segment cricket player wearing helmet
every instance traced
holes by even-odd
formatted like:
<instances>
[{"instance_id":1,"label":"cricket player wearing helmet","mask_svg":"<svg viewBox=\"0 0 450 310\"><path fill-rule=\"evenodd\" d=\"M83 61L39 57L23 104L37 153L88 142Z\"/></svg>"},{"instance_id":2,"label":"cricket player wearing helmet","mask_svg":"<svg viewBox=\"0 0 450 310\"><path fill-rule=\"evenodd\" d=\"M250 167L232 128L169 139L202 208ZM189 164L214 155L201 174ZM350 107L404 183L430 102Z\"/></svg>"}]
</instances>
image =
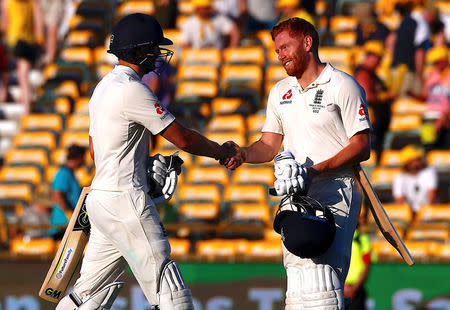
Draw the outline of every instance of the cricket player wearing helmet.
<instances>
[{"instance_id":1,"label":"cricket player wearing helmet","mask_svg":"<svg viewBox=\"0 0 450 310\"><path fill-rule=\"evenodd\" d=\"M91 155L94 159L96 173L91 185L91 191L86 201L86 207L91 225L90 237L82 263L80 275L74 286L73 292L61 300L56 309L109 309L123 284L116 281L128 263L147 299L154 309L180 310L193 309L191 294L184 281L176 262L170 259L170 246L162 223L155 206L155 201L162 197L168 200L175 189L177 167L171 167L176 161L176 155L166 158L158 154L149 159L149 134L160 134L179 148L192 154L212 157L218 159L233 155L234 149L209 140L195 131L184 127L166 110L159 103L155 95L141 80L142 76L151 71L159 71L174 53L159 46L173 44L170 40L164 37L161 27L153 16L137 13L123 17L113 28L109 51L120 59L118 65L99 82L89 102L90 123L89 134ZM159 196L151 192L154 188L163 189ZM153 182L148 182L149 175Z\"/></svg>"},{"instance_id":2,"label":"cricket player wearing helmet","mask_svg":"<svg viewBox=\"0 0 450 310\"><path fill-rule=\"evenodd\" d=\"M300 242L288 234L295 234L292 224L285 227L279 225L287 225L291 222L290 217L295 215L301 226L309 220L324 221L314 214L314 218L296 212L281 212L283 221L277 222L276 228L283 232L283 260L287 275L286 309L343 309L343 288L350 261L352 239L360 211L362 195L356 186L352 167L367 159L370 153L369 132L371 128L368 118L364 91L352 77L328 64L322 63L318 56L319 37L315 28L308 22L299 18L292 18L276 25L272 30L272 36L279 59L289 76L279 82L271 89L261 138L251 146L241 148L231 141L228 143L236 148L237 154L229 160L221 161L230 169L236 169L242 162L253 163L268 162L275 158L274 164L276 180L275 184L275 194L282 196L298 193L313 198L333 213L336 230L330 246L323 253L318 252L313 255L306 255L307 251L297 250L295 245L308 244L304 241ZM284 140L285 151L275 157ZM327 241L332 237L325 235Z\"/></svg>"}]
</instances>

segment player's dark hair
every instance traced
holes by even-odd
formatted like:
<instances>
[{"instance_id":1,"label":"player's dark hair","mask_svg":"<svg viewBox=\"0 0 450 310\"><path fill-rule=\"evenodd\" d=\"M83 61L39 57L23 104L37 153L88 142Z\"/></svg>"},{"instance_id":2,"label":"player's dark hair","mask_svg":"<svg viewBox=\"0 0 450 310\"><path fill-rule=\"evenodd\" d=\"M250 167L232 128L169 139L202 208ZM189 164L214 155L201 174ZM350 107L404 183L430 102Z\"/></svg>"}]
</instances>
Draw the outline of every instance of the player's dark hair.
<instances>
[{"instance_id":1,"label":"player's dark hair","mask_svg":"<svg viewBox=\"0 0 450 310\"><path fill-rule=\"evenodd\" d=\"M271 32L272 40L274 40L277 35L283 31L288 30L291 36L296 36L300 37L302 35L309 35L312 39L312 51L317 57L319 45L319 36L317 31L313 25L307 21L301 18L294 17L279 23L273 27Z\"/></svg>"},{"instance_id":2,"label":"player's dark hair","mask_svg":"<svg viewBox=\"0 0 450 310\"><path fill-rule=\"evenodd\" d=\"M67 157L68 160L81 158L82 157L85 155L85 148L75 144L73 145L72 145L68 148Z\"/></svg>"}]
</instances>

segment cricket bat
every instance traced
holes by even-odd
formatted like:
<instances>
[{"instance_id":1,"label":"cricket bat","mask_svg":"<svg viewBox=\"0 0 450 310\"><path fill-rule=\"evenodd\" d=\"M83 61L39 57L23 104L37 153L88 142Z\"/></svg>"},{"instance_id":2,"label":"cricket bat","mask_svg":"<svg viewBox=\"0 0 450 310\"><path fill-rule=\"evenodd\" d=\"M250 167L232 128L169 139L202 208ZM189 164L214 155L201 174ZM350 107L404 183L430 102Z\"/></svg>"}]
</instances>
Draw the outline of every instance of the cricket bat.
<instances>
[{"instance_id":1,"label":"cricket bat","mask_svg":"<svg viewBox=\"0 0 450 310\"><path fill-rule=\"evenodd\" d=\"M370 202L369 207L378 226L380 230L385 238L398 252L402 257L405 262L409 265L413 265L415 263L413 258L394 227L380 201L378 196L372 187L362 167L358 165L355 169L355 175L357 180L362 187L363 191Z\"/></svg>"},{"instance_id":2,"label":"cricket bat","mask_svg":"<svg viewBox=\"0 0 450 310\"><path fill-rule=\"evenodd\" d=\"M76 206L52 263L39 292L40 297L48 301L56 303L63 297L66 290L80 261L89 238L90 226L89 220L87 215L85 201L87 196L90 191L90 187L84 187L81 193Z\"/></svg>"}]
</instances>

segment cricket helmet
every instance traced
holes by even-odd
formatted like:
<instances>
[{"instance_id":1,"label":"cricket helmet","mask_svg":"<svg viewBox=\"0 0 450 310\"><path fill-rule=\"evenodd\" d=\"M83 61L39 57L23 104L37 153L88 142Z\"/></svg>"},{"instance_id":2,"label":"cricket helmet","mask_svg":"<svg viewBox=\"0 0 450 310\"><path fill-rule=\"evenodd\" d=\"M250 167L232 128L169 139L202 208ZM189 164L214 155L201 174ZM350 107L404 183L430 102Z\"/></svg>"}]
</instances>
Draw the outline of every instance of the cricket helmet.
<instances>
[{"instance_id":1,"label":"cricket helmet","mask_svg":"<svg viewBox=\"0 0 450 310\"><path fill-rule=\"evenodd\" d=\"M303 196L296 194L292 194L284 197L280 203L273 224L274 229L277 233L281 234L283 243L287 250L296 255L303 258L313 258L322 255L331 245L334 239L336 232L335 222L334 217L330 209L324 206L316 200L308 196Z\"/></svg>"},{"instance_id":2,"label":"cricket helmet","mask_svg":"<svg viewBox=\"0 0 450 310\"><path fill-rule=\"evenodd\" d=\"M163 63L168 63L174 52L164 48L160 48L160 45L171 45L174 43L169 39L164 37L162 28L157 20L152 16L140 13L135 13L122 17L113 28L108 52L114 54L120 59L136 65L143 66L148 72L153 71L157 71Z\"/></svg>"}]
</instances>

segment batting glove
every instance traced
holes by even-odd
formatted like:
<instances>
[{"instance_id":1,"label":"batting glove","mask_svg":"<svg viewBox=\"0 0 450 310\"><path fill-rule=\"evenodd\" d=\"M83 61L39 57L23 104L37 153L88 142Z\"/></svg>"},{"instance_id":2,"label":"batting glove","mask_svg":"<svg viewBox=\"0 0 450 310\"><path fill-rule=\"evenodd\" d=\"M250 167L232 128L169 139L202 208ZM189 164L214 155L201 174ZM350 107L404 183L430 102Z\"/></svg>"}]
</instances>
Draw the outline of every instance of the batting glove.
<instances>
[{"instance_id":1,"label":"batting glove","mask_svg":"<svg viewBox=\"0 0 450 310\"><path fill-rule=\"evenodd\" d=\"M300 164L296 162L294 157L292 153L288 151L285 151L275 156L274 161L275 174L276 180L274 183L274 188L277 196L280 196L304 191L306 187L307 170L305 166Z\"/></svg>"},{"instance_id":2,"label":"batting glove","mask_svg":"<svg viewBox=\"0 0 450 310\"><path fill-rule=\"evenodd\" d=\"M155 203L157 203L170 200L175 191L178 179L178 174L181 173L181 165L183 164L183 160L179 156L177 150L173 155L167 156L162 156L161 154L157 154L150 158L148 169L147 168L150 186L151 189L149 193Z\"/></svg>"}]
</instances>

